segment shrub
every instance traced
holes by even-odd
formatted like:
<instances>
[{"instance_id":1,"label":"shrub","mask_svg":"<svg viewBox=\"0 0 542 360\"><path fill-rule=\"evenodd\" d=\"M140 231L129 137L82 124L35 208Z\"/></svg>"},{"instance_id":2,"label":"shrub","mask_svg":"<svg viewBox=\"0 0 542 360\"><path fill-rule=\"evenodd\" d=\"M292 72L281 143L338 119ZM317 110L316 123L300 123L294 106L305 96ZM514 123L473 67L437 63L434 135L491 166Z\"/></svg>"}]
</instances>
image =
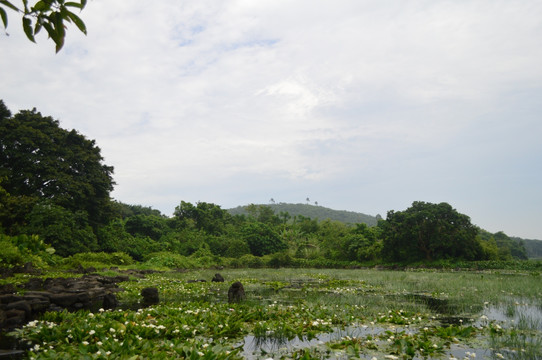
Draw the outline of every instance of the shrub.
<instances>
[{"instance_id":1,"label":"shrub","mask_svg":"<svg viewBox=\"0 0 542 360\"><path fill-rule=\"evenodd\" d=\"M79 264L92 263L104 265L130 265L134 262L132 258L128 254L121 252L110 253L100 252L94 253L88 252L86 253L80 253L72 255L68 258L64 259L63 263L66 265L78 266Z\"/></svg>"}]
</instances>

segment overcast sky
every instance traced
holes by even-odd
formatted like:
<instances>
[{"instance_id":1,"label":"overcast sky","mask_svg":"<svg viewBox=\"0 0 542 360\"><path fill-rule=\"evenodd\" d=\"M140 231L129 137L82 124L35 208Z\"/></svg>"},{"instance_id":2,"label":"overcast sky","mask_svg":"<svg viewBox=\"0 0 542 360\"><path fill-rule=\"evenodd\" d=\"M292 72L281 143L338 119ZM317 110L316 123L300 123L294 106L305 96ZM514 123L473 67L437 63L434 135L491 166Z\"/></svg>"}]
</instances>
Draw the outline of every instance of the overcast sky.
<instances>
[{"instance_id":1,"label":"overcast sky","mask_svg":"<svg viewBox=\"0 0 542 360\"><path fill-rule=\"evenodd\" d=\"M181 200L213 202L227 208L254 203L283 202L304 203L306 198L330 208L386 216L387 210L406 210L414 201L447 202L485 230L521 237L542 239L542 2L538 0L412 1L361 0L303 1L91 0L80 15L89 29L86 37L70 24L64 49L55 56L53 43L42 34L35 45L24 38L19 19L10 11L8 37L0 30L0 97L12 112L33 108L60 121L62 128L74 129L97 142L107 165L114 166L116 186L112 196L121 202L151 206L170 216Z\"/></svg>"}]
</instances>

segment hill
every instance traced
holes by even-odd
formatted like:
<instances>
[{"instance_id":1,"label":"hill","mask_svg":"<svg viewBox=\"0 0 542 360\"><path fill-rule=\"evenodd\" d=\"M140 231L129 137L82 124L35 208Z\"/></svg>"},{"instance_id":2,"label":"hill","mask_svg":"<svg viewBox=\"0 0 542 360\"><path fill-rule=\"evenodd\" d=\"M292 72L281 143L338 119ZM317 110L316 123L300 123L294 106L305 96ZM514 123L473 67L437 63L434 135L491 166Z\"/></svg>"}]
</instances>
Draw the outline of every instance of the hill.
<instances>
[{"instance_id":1,"label":"hill","mask_svg":"<svg viewBox=\"0 0 542 360\"><path fill-rule=\"evenodd\" d=\"M321 221L328 219L352 224L359 223L364 223L370 226L375 226L377 223L377 217L356 212L341 210L336 210L320 206L308 204L302 204L278 203L276 204L260 204L260 205L270 207L277 215L283 212L287 212L291 217L298 216L308 217L312 219L317 219ZM238 207L226 210L233 215L249 215L244 206L238 206Z\"/></svg>"},{"instance_id":2,"label":"hill","mask_svg":"<svg viewBox=\"0 0 542 360\"><path fill-rule=\"evenodd\" d=\"M511 238L520 241L522 241L525 247L527 254L528 258L535 258L542 259L542 241L540 240L527 239L515 238Z\"/></svg>"}]
</instances>

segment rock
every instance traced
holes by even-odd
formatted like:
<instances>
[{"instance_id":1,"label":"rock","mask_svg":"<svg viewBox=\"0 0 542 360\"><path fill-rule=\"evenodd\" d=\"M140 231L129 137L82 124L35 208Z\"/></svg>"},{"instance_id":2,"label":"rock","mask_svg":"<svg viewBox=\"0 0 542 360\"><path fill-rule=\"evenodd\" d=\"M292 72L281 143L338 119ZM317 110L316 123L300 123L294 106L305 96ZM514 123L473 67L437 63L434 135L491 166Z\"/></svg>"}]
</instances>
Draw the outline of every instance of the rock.
<instances>
[{"instance_id":1,"label":"rock","mask_svg":"<svg viewBox=\"0 0 542 360\"><path fill-rule=\"evenodd\" d=\"M76 293L67 293L66 292L62 293L52 294L50 298L51 303L55 304L61 307L68 308L79 301L78 294Z\"/></svg>"},{"instance_id":2,"label":"rock","mask_svg":"<svg viewBox=\"0 0 542 360\"><path fill-rule=\"evenodd\" d=\"M15 309L24 311L26 320L27 319L29 319L32 313L32 308L29 302L25 300L19 300L21 301L13 302L9 303L6 307L6 311L7 310Z\"/></svg>"},{"instance_id":3,"label":"rock","mask_svg":"<svg viewBox=\"0 0 542 360\"><path fill-rule=\"evenodd\" d=\"M159 303L159 298L158 289L154 287L146 287L148 288L143 288L141 291L141 295L143 298L143 305L146 306L155 305Z\"/></svg>"},{"instance_id":4,"label":"rock","mask_svg":"<svg viewBox=\"0 0 542 360\"><path fill-rule=\"evenodd\" d=\"M0 309L0 328L1 330L4 326L7 320L7 316L6 312L2 309Z\"/></svg>"},{"instance_id":5,"label":"rock","mask_svg":"<svg viewBox=\"0 0 542 360\"><path fill-rule=\"evenodd\" d=\"M212 279L211 281L214 282L224 282L225 280L221 274L217 273L216 273Z\"/></svg>"},{"instance_id":6,"label":"rock","mask_svg":"<svg viewBox=\"0 0 542 360\"><path fill-rule=\"evenodd\" d=\"M0 294L11 294L15 292L15 287L12 285L14 284L3 284L5 285L0 285Z\"/></svg>"},{"instance_id":7,"label":"rock","mask_svg":"<svg viewBox=\"0 0 542 360\"><path fill-rule=\"evenodd\" d=\"M232 284L228 291L228 302L231 303L235 302L239 302L245 299L246 298L244 288L241 282L237 281Z\"/></svg>"},{"instance_id":8,"label":"rock","mask_svg":"<svg viewBox=\"0 0 542 360\"><path fill-rule=\"evenodd\" d=\"M12 328L16 327L21 326L26 323L27 317L26 319L26 314L24 310L15 309L5 310L6 318L5 326L8 328Z\"/></svg>"},{"instance_id":9,"label":"rock","mask_svg":"<svg viewBox=\"0 0 542 360\"><path fill-rule=\"evenodd\" d=\"M32 278L24 285L25 289L32 291L39 290L40 290L44 287L43 286L44 281L40 278Z\"/></svg>"},{"instance_id":10,"label":"rock","mask_svg":"<svg viewBox=\"0 0 542 360\"><path fill-rule=\"evenodd\" d=\"M76 278L48 278L43 281L38 278L32 278L21 287L26 290L22 296L14 293L16 289L12 286L3 286L0 295L0 331L17 327L34 318L45 311L61 311L65 309L71 311L101 307L108 309L113 309L117 307L118 303L115 293L121 290L116 283L129 280L126 275L110 277L94 274ZM158 303L158 294L156 290L156 296L148 298L150 303Z\"/></svg>"},{"instance_id":11,"label":"rock","mask_svg":"<svg viewBox=\"0 0 542 360\"><path fill-rule=\"evenodd\" d=\"M115 295L110 293L103 296L103 303L102 307L107 310L108 309L115 309L118 305L118 301Z\"/></svg>"}]
</instances>

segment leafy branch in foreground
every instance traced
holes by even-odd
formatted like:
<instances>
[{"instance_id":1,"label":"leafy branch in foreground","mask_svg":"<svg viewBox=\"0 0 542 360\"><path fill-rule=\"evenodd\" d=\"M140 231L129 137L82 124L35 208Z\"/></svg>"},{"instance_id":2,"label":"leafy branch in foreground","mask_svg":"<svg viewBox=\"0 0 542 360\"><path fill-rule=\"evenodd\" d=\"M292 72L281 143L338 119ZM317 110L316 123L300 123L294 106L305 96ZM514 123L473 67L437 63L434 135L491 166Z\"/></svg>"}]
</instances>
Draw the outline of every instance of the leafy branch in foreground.
<instances>
[{"instance_id":1,"label":"leafy branch in foreground","mask_svg":"<svg viewBox=\"0 0 542 360\"><path fill-rule=\"evenodd\" d=\"M73 8L81 10L86 6L87 0L72 1L56 0L41 0L36 2L33 6L29 6L28 0L22 0L22 7L17 7L12 1L0 0L0 15L4 28L7 29L8 23L8 17L6 9L10 9L22 15L22 27L27 37L30 41L35 42L35 36L44 28L56 45L57 54L63 47L66 33L65 30L66 26L65 23L74 23L80 31L87 35L87 30L85 24L80 17L70 10Z\"/></svg>"}]
</instances>

